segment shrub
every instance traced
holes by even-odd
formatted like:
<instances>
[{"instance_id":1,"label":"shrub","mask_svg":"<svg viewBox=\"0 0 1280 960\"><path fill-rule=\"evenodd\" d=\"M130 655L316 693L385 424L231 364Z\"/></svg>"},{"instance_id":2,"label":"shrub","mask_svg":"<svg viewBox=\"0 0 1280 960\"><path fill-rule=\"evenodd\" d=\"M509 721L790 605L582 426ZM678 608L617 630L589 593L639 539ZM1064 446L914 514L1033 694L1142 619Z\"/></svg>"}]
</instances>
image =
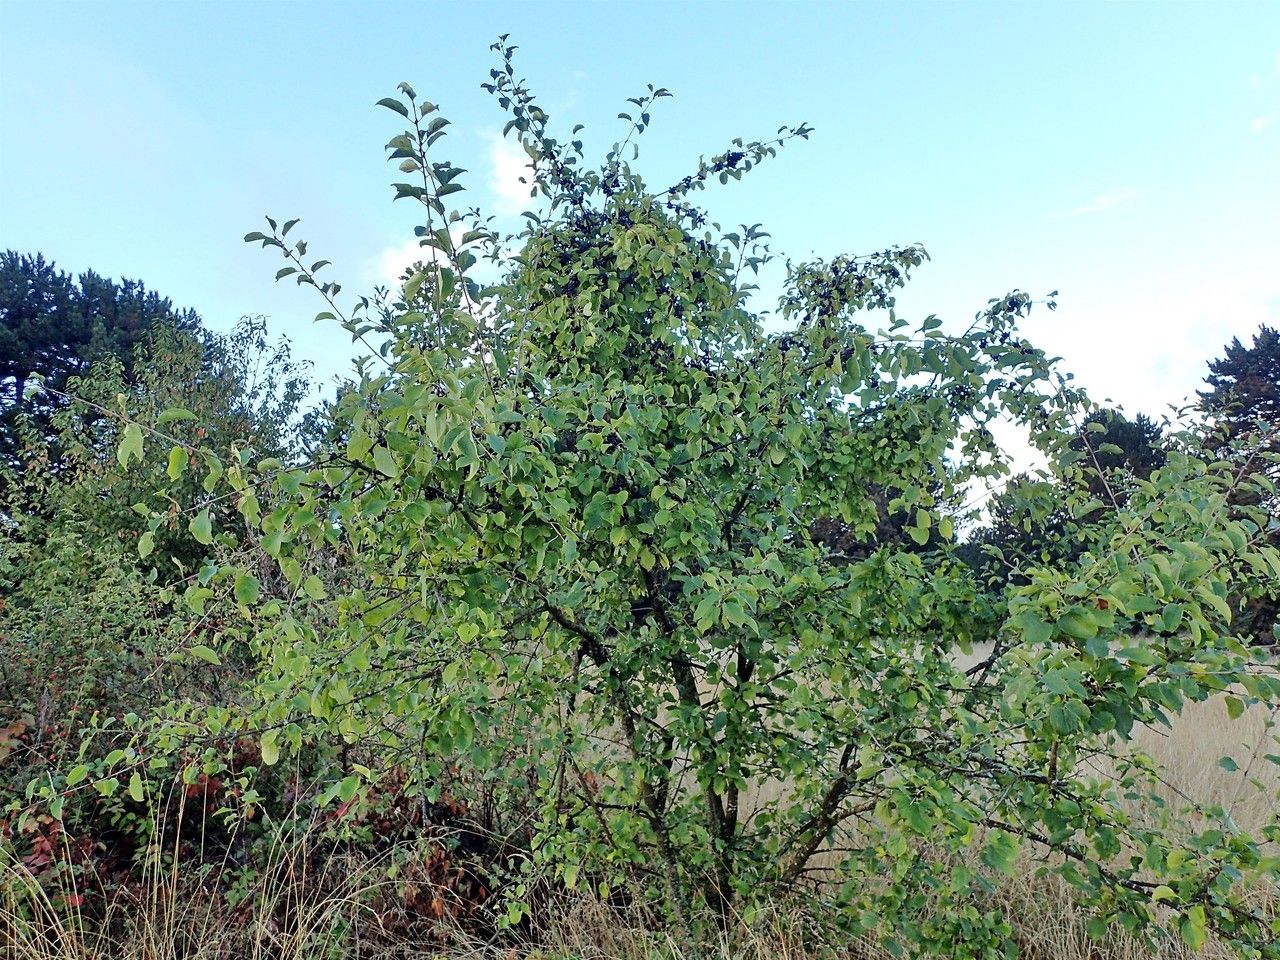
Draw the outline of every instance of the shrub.
<instances>
[{"instance_id":1,"label":"shrub","mask_svg":"<svg viewBox=\"0 0 1280 960\"><path fill-rule=\"evenodd\" d=\"M387 146L405 176L395 195L421 205L423 257L393 299L360 299L349 313L289 222L247 236L288 261L278 276L316 287L329 303L322 315L373 345L360 379L332 409L339 442L302 469L222 451L214 495L238 502L249 536L279 569L280 589L264 592L260 570L229 555L185 594L190 606L220 605L248 619L237 641L262 671L253 702L263 764L275 765L318 729L411 773L406 792L433 799L456 770L499 794L536 796L526 863L607 901L621 897L671 918L693 950L710 929L803 892L850 932L877 932L894 951L1000 957L1013 949L1009 923L989 893L1029 847L1093 910L1096 935L1113 922L1141 935L1169 920L1193 948L1214 933L1246 956L1280 956L1276 924L1240 895L1240 881L1272 873L1276 824L1248 833L1211 807L1183 833L1129 818L1125 801L1152 786L1139 760L1101 778L1083 761L1121 751L1133 730L1228 689L1231 713L1280 696L1280 677L1251 669L1224 599L1241 579L1280 574L1262 509L1225 509L1236 488L1262 482L1182 451L1104 511L1085 501L1088 549L1070 562L1029 568L1026 583L989 603L955 554L953 520L937 507L966 485L1008 472L989 426L999 418L1020 424L1063 472L1071 460L1069 415L1084 402L1015 329L1034 303L1021 291L994 299L962 333L896 317L893 296L926 257L917 246L790 266L782 332L770 333L750 303L750 273L768 258L758 228L723 233L690 200L713 179L737 179L809 128L784 128L772 141L738 142L665 190L648 188L628 159L664 90L650 88L624 116L630 131L593 170L578 139L555 137L500 41L489 88L530 157L535 209L518 237L498 238L480 216L449 211L464 171L436 157L447 122L407 84L381 103L408 124ZM220 706L176 716L165 738L226 729L234 713ZM378 772L366 762L329 787L333 798L357 797ZM508 923L527 910L532 872L505 882ZM990 637L990 655L964 670L955 655ZM202 534L229 548L242 536L229 524ZM886 509L904 536L876 540ZM817 534L832 523L847 530L843 540Z\"/></svg>"}]
</instances>

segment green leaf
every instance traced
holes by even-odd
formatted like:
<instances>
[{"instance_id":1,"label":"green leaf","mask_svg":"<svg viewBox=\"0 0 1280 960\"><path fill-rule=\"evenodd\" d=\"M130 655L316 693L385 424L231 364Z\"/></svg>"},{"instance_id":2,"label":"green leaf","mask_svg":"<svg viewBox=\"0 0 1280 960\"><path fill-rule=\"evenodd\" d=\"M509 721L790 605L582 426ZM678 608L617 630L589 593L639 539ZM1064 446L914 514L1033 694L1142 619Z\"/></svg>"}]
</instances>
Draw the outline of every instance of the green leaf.
<instances>
[{"instance_id":1,"label":"green leaf","mask_svg":"<svg viewBox=\"0 0 1280 960\"><path fill-rule=\"evenodd\" d=\"M1064 735L1073 734L1080 726L1079 709L1083 706L1074 700L1052 705L1049 711L1049 718L1052 728L1058 733Z\"/></svg>"},{"instance_id":2,"label":"green leaf","mask_svg":"<svg viewBox=\"0 0 1280 960\"><path fill-rule=\"evenodd\" d=\"M1180 926L1180 932L1183 939L1193 950L1198 950L1204 946L1207 941L1207 920L1203 905L1196 904L1187 911Z\"/></svg>"},{"instance_id":3,"label":"green leaf","mask_svg":"<svg viewBox=\"0 0 1280 960\"><path fill-rule=\"evenodd\" d=\"M694 617L699 629L705 632L719 619L722 596L717 592L709 591L702 598L695 609Z\"/></svg>"},{"instance_id":4,"label":"green leaf","mask_svg":"<svg viewBox=\"0 0 1280 960\"><path fill-rule=\"evenodd\" d=\"M237 602L246 606L256 603L260 593L260 583L257 577L245 572L236 578L234 586L234 595Z\"/></svg>"},{"instance_id":5,"label":"green leaf","mask_svg":"<svg viewBox=\"0 0 1280 960\"><path fill-rule=\"evenodd\" d=\"M414 273L406 283L403 288L403 297L406 303L412 302L417 295L427 276L426 272L421 270Z\"/></svg>"},{"instance_id":6,"label":"green leaf","mask_svg":"<svg viewBox=\"0 0 1280 960\"><path fill-rule=\"evenodd\" d=\"M1233 720L1239 719L1245 711L1245 704L1240 698L1230 695L1223 697L1229 718Z\"/></svg>"},{"instance_id":7,"label":"green leaf","mask_svg":"<svg viewBox=\"0 0 1280 960\"><path fill-rule=\"evenodd\" d=\"M72 787L85 780L88 775L89 769L87 765L83 764L79 764L71 769L66 778L66 787Z\"/></svg>"},{"instance_id":8,"label":"green leaf","mask_svg":"<svg viewBox=\"0 0 1280 960\"><path fill-rule=\"evenodd\" d=\"M1051 693L1061 695L1070 695L1076 691L1072 681L1076 679L1072 673L1065 669L1058 669L1047 672L1044 677L1045 688Z\"/></svg>"},{"instance_id":9,"label":"green leaf","mask_svg":"<svg viewBox=\"0 0 1280 960\"><path fill-rule=\"evenodd\" d=\"M188 648L189 652L196 658L212 665L217 666L221 665L221 661L219 655L211 648L205 645L198 644Z\"/></svg>"},{"instance_id":10,"label":"green leaf","mask_svg":"<svg viewBox=\"0 0 1280 960\"><path fill-rule=\"evenodd\" d=\"M1006 875L1012 876L1020 848L1019 840L1014 836L1004 831L994 830L988 836L981 857L984 863Z\"/></svg>"},{"instance_id":11,"label":"green leaf","mask_svg":"<svg viewBox=\"0 0 1280 960\"><path fill-rule=\"evenodd\" d=\"M303 589L307 596L314 600L321 600L325 598L326 592L323 583L318 576L310 575L302 582Z\"/></svg>"},{"instance_id":12,"label":"green leaf","mask_svg":"<svg viewBox=\"0 0 1280 960\"><path fill-rule=\"evenodd\" d=\"M189 522L188 529L192 536L202 545L209 545L212 541L212 524L208 509L204 508Z\"/></svg>"},{"instance_id":13,"label":"green leaf","mask_svg":"<svg viewBox=\"0 0 1280 960\"><path fill-rule=\"evenodd\" d=\"M122 467L128 467L131 460L135 459L140 462L143 460L144 450L144 443L142 430L137 423L129 422L122 433L117 452L117 458Z\"/></svg>"},{"instance_id":14,"label":"green leaf","mask_svg":"<svg viewBox=\"0 0 1280 960\"><path fill-rule=\"evenodd\" d=\"M919 526L911 526L905 528L907 533L916 544L923 545L929 541L930 537L930 528Z\"/></svg>"},{"instance_id":15,"label":"green leaf","mask_svg":"<svg viewBox=\"0 0 1280 960\"><path fill-rule=\"evenodd\" d=\"M351 801L360 787L361 781L360 777L356 775L349 775L339 783L337 791L337 797L344 803Z\"/></svg>"},{"instance_id":16,"label":"green leaf","mask_svg":"<svg viewBox=\"0 0 1280 960\"><path fill-rule=\"evenodd\" d=\"M183 447L174 445L171 449L168 460L167 470L167 474L171 480L177 480L186 470L188 463L188 456L187 452Z\"/></svg>"},{"instance_id":17,"label":"green leaf","mask_svg":"<svg viewBox=\"0 0 1280 960\"><path fill-rule=\"evenodd\" d=\"M399 468L393 455L389 449L381 444L373 448L373 456L374 464L378 471L390 478L396 478L399 474Z\"/></svg>"},{"instance_id":18,"label":"green leaf","mask_svg":"<svg viewBox=\"0 0 1280 960\"><path fill-rule=\"evenodd\" d=\"M1048 642L1053 633L1053 626L1030 610L1020 615L1015 621L1016 625L1020 626L1027 642L1036 646L1040 646Z\"/></svg>"},{"instance_id":19,"label":"green leaf","mask_svg":"<svg viewBox=\"0 0 1280 960\"><path fill-rule=\"evenodd\" d=\"M203 482L203 489L208 493L212 493L224 472L224 468L220 460L212 455L206 453L205 457L207 469L207 474Z\"/></svg>"},{"instance_id":20,"label":"green leaf","mask_svg":"<svg viewBox=\"0 0 1280 960\"><path fill-rule=\"evenodd\" d=\"M140 558L145 559L153 552L155 543L155 535L150 531L146 531L139 537L138 546L138 551Z\"/></svg>"},{"instance_id":21,"label":"green leaf","mask_svg":"<svg viewBox=\"0 0 1280 960\"><path fill-rule=\"evenodd\" d=\"M406 118L409 118L409 112L406 106L399 101L392 98L385 98L378 100L376 105L385 107L397 113Z\"/></svg>"},{"instance_id":22,"label":"green leaf","mask_svg":"<svg viewBox=\"0 0 1280 960\"><path fill-rule=\"evenodd\" d=\"M145 792L143 780L139 772L135 769L131 774L128 786L128 795L136 802L142 803L145 798Z\"/></svg>"},{"instance_id":23,"label":"green leaf","mask_svg":"<svg viewBox=\"0 0 1280 960\"><path fill-rule=\"evenodd\" d=\"M214 591L205 587L193 587L187 589L184 594L184 600L188 607L198 616L204 616L206 602L214 596Z\"/></svg>"},{"instance_id":24,"label":"green leaf","mask_svg":"<svg viewBox=\"0 0 1280 960\"><path fill-rule=\"evenodd\" d=\"M354 462L361 462L372 447L372 440L364 430L357 426L351 430L347 441L346 450L347 458Z\"/></svg>"},{"instance_id":25,"label":"green leaf","mask_svg":"<svg viewBox=\"0 0 1280 960\"><path fill-rule=\"evenodd\" d=\"M1096 635L1099 629L1096 620L1082 608L1072 608L1062 615L1057 622L1058 629L1073 639L1085 640Z\"/></svg>"},{"instance_id":26,"label":"green leaf","mask_svg":"<svg viewBox=\"0 0 1280 960\"><path fill-rule=\"evenodd\" d=\"M271 729L262 734L260 746L262 761L265 766L273 766L278 762L280 754L279 745L279 730Z\"/></svg>"}]
</instances>

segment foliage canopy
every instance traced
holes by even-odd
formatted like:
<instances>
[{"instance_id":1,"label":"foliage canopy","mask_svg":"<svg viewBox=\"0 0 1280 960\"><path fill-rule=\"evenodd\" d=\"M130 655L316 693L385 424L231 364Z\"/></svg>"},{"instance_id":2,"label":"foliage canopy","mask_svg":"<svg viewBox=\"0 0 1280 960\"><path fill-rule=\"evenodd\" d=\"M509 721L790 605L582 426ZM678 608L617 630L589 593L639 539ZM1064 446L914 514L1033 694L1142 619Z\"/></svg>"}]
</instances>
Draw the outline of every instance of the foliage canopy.
<instances>
[{"instance_id":1,"label":"foliage canopy","mask_svg":"<svg viewBox=\"0 0 1280 960\"><path fill-rule=\"evenodd\" d=\"M407 122L387 146L405 176L395 196L421 204L423 257L394 298L361 299L348 314L288 222L246 237L288 258L279 276L317 287L330 306L321 314L374 346L360 379L331 409L339 442L300 468L238 448L216 462L209 489L238 503L241 521L212 527L207 511L191 518L220 552L183 594L197 613L219 602L251 616L219 651L251 657L261 668L254 715L265 764L274 764L315 732L378 745L378 757L410 766L418 789L430 796L461 767L501 791L536 791L527 848L567 884L641 900L669 913L694 941L701 926L805 889L851 930L875 931L897 950L1005 957L1014 943L984 872L957 864L956 854L976 848L986 871L1009 871L1031 845L1108 920L1142 931L1170 915L1193 946L1215 932L1248 956L1279 956L1276 921L1250 911L1237 882L1275 871L1280 826L1250 836L1214 809L1184 831L1132 813L1124 798L1152 786L1147 764L1123 748L1135 724L1162 723L1186 703L1232 690L1227 709L1280 698L1280 677L1251 668L1226 599L1239 584L1280 580L1280 556L1263 535L1271 520L1261 507L1226 509L1235 488L1267 483L1182 449L1108 505L1074 482L1069 509L1091 520L1078 556L1027 566L1025 583L989 595L955 556L954 518L938 505L1008 470L990 427L997 418L1020 424L1063 474L1087 475L1071 419L1086 403L1015 328L1034 303L1020 291L992 300L962 332L897 318L893 297L925 257L918 246L790 265L779 334L768 332L750 303L751 273L769 257L759 227L723 232L690 201L711 179L737 179L808 128L784 128L769 142L737 142L664 191L648 188L630 164L662 88L633 99L628 134L592 169L579 139L557 139L501 43L489 88L530 157L538 209L516 237L499 237L479 214L450 211L464 171L436 157L448 123L408 85L380 103ZM165 735L217 733L241 722L236 707L176 708ZM524 912L525 874L506 883L512 921ZM331 789L349 799L372 772L365 766ZM905 539L878 539L885 510L900 519ZM257 558L266 555L280 580L267 584Z\"/></svg>"}]
</instances>

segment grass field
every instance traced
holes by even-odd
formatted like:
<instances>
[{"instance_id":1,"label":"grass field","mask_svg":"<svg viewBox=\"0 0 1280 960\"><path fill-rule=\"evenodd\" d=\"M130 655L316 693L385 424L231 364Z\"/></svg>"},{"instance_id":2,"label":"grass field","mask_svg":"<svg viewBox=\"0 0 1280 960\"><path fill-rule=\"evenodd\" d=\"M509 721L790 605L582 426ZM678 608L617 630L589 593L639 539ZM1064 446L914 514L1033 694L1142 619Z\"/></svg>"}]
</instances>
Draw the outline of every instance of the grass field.
<instances>
[{"instance_id":1,"label":"grass field","mask_svg":"<svg viewBox=\"0 0 1280 960\"><path fill-rule=\"evenodd\" d=\"M280 960L351 960L355 958L439 958L445 960L485 957L596 960L686 960L693 955L669 934L637 926L620 913L587 899L561 899L547 912L537 949L494 948L444 924L423 941L380 937L377 920L360 905L372 886L384 882L374 864L346 858L332 860L329 874L317 878L289 865L306 862L305 851L281 849L274 880L251 892L251 909L230 913L179 875L179 864L156 861L140 898L113 902L109 924L87 923L73 910L57 909L15 866L7 866L0 915L0 957L7 960L236 960L241 957ZM1189 705L1171 729L1137 729L1132 746L1152 756L1162 766L1161 792L1170 803L1220 804L1239 828L1249 830L1275 817L1280 805L1280 768L1264 755L1280 753L1276 709L1257 705L1233 722L1221 699ZM1212 942L1195 955L1172 933L1154 954L1118 931L1099 943L1085 933L1086 915L1074 904L1069 886L1053 875L1040 873L1034 855L1024 855L1020 873L1002 882L998 897L1016 929L1020 955L1031 960L1120 960L1229 957L1226 947ZM733 930L713 957L770 960L815 960L822 956L869 960L890 956L874 942L826 943L801 908ZM1249 894L1268 912L1280 911L1280 884L1261 882ZM15 897L26 891L26 904L37 903L37 924L16 923ZM1238 769L1229 772L1218 761L1230 756ZM277 922L282 910L293 919L285 929Z\"/></svg>"}]
</instances>

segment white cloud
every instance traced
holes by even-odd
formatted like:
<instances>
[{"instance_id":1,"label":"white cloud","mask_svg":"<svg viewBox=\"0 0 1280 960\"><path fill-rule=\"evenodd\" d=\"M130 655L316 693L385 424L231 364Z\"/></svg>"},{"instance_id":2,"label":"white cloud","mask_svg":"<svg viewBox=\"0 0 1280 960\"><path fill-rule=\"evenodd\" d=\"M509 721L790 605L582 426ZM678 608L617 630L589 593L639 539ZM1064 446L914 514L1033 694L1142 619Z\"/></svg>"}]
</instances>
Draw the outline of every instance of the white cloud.
<instances>
[{"instance_id":1,"label":"white cloud","mask_svg":"<svg viewBox=\"0 0 1280 960\"><path fill-rule=\"evenodd\" d=\"M1062 369L1072 371L1094 400L1110 399L1128 410L1158 417L1171 407L1195 400L1195 391L1202 388L1208 360L1218 357L1234 335L1247 340L1264 324L1273 326L1280 322L1280 276L1276 276L1269 250L1260 249L1236 260L1188 261L1161 276L1152 277L1141 286L1107 283L1080 290L1078 295L1065 297L1056 314L1033 315L1026 331L1032 341L1063 358Z\"/></svg>"},{"instance_id":2,"label":"white cloud","mask_svg":"<svg viewBox=\"0 0 1280 960\"><path fill-rule=\"evenodd\" d=\"M400 244L387 246L366 264L366 279L371 282L385 285L396 291L401 286L403 273L416 262L431 263L438 260L447 263L446 258L433 246L422 246L420 239L412 238ZM455 244L459 244L468 226L460 221L449 225L449 235Z\"/></svg>"},{"instance_id":3,"label":"white cloud","mask_svg":"<svg viewBox=\"0 0 1280 960\"><path fill-rule=\"evenodd\" d=\"M1050 315L1032 319L1025 332L1051 355L1062 355L1060 370L1075 374L1074 384L1085 387L1091 399L1122 408L1130 417L1143 412L1157 421L1196 399L1196 390L1203 388L1209 360L1219 357L1234 335L1247 343L1262 323L1274 326L1280 313L1280 282L1268 274L1251 274L1234 293L1191 281L1171 282L1163 293L1151 298L1136 294L1120 298L1095 296ZM1002 419L991 426L1013 474L1042 470L1047 463L1023 429ZM991 498L1007 486L1008 477L970 486L963 495L966 508L987 508Z\"/></svg>"},{"instance_id":4,"label":"white cloud","mask_svg":"<svg viewBox=\"0 0 1280 960\"><path fill-rule=\"evenodd\" d=\"M1138 197L1138 190L1131 188L1122 188L1098 195L1082 206L1064 212L1061 216L1070 217L1102 213L1132 202Z\"/></svg>"},{"instance_id":5,"label":"white cloud","mask_svg":"<svg viewBox=\"0 0 1280 960\"><path fill-rule=\"evenodd\" d=\"M399 288L403 274L414 262L431 260L435 249L421 247L417 238L412 238L401 244L386 247L375 257L367 271L373 282L395 289Z\"/></svg>"},{"instance_id":6,"label":"white cloud","mask_svg":"<svg viewBox=\"0 0 1280 960\"><path fill-rule=\"evenodd\" d=\"M395 294L402 289L406 272L416 263L448 263L446 256L431 246L422 246L418 239L414 238L401 243L387 246L365 263L364 278L365 283L385 286ZM500 268L489 262L477 244L467 248L480 259L467 271L467 276L482 285L496 281L500 275ZM473 303L469 298L464 308L480 319L489 316L495 308L492 302ZM450 225L449 233L455 245L460 245L462 237L472 226L459 221Z\"/></svg>"},{"instance_id":7,"label":"white cloud","mask_svg":"<svg viewBox=\"0 0 1280 960\"><path fill-rule=\"evenodd\" d=\"M1277 117L1277 113L1274 112L1256 117L1250 123L1251 130L1256 133L1261 133L1270 127L1275 121Z\"/></svg>"},{"instance_id":8,"label":"white cloud","mask_svg":"<svg viewBox=\"0 0 1280 960\"><path fill-rule=\"evenodd\" d=\"M489 187L497 212L504 215L517 215L534 205L529 193L532 174L529 157L519 142L491 131L484 134L489 142L488 158L490 165Z\"/></svg>"}]
</instances>

